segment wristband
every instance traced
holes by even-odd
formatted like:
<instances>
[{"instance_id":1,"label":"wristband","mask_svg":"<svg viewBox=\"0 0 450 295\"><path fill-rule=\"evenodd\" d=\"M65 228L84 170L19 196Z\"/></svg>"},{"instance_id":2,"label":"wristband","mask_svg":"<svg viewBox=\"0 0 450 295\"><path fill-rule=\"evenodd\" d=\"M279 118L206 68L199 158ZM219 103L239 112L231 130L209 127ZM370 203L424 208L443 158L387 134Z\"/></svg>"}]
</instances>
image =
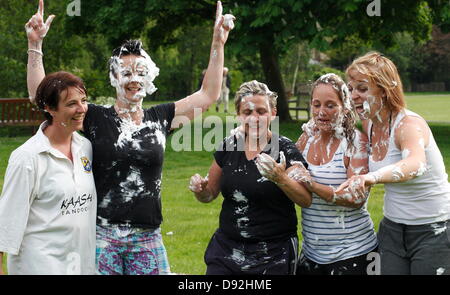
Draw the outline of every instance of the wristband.
<instances>
[{"instance_id":1,"label":"wristband","mask_svg":"<svg viewBox=\"0 0 450 295\"><path fill-rule=\"evenodd\" d=\"M28 53L29 55L30 51L38 54L42 56L43 56L43 52L39 50L35 49L28 49L27 53Z\"/></svg>"}]
</instances>

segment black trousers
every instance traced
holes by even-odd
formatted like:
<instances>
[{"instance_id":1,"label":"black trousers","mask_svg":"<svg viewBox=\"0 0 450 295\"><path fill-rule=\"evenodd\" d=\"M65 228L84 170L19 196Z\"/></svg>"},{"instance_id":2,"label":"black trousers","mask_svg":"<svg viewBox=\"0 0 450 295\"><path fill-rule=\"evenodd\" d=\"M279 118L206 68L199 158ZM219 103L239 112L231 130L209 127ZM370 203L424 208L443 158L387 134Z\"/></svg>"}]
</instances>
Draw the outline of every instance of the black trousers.
<instances>
[{"instance_id":1,"label":"black trousers","mask_svg":"<svg viewBox=\"0 0 450 295\"><path fill-rule=\"evenodd\" d=\"M296 274L299 275L366 275L373 272L370 264L373 263L373 260L378 258L377 249L375 249L370 252L363 255L344 260L338 261L334 263L326 264L319 264L309 259L302 253L300 257Z\"/></svg>"},{"instance_id":2,"label":"black trousers","mask_svg":"<svg viewBox=\"0 0 450 295\"><path fill-rule=\"evenodd\" d=\"M236 241L231 239L224 234L217 230L212 237L206 250L204 258L207 266L206 275L284 275L295 274L298 255L298 238L295 236L279 240L263 241L258 242Z\"/></svg>"}]
</instances>

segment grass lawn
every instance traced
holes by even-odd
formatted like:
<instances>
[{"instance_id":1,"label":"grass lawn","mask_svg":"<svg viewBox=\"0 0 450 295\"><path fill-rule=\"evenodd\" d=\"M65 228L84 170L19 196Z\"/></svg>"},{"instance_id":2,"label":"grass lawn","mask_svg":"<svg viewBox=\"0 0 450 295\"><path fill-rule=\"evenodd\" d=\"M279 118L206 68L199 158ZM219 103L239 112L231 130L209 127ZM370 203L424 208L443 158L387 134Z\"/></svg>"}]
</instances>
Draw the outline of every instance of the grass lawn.
<instances>
[{"instance_id":1,"label":"grass lawn","mask_svg":"<svg viewBox=\"0 0 450 295\"><path fill-rule=\"evenodd\" d=\"M188 185L191 175L198 173L202 175L206 174L213 158L212 152L200 151L189 151L177 152L172 149L171 142L172 137L168 137L167 145L163 171L162 196L164 221L162 225L162 231L164 240L168 253L172 271L176 273L193 274L204 274L206 268L203 261L203 255L209 240L218 225L218 218L221 206L221 197L209 204L199 203L188 189ZM428 121L433 121L430 126L443 155L448 174L450 170L450 120L446 112L450 106L450 95L441 96L433 95L407 97L409 108L424 116ZM11 152L30 137L24 136L7 137L0 134L0 188L2 187L4 175L8 159ZM384 191L382 185L377 185L372 190L368 204L368 208L377 230L382 217L383 195ZM279 132L295 141L299 137L301 122L281 124ZM213 106L203 117L216 114ZM225 114L219 113L220 118L225 118ZM301 239L301 230L299 222L299 236ZM234 111L232 101L229 108ZM298 215L300 220L300 210L297 206ZM145 103L146 106L154 103Z\"/></svg>"}]
</instances>

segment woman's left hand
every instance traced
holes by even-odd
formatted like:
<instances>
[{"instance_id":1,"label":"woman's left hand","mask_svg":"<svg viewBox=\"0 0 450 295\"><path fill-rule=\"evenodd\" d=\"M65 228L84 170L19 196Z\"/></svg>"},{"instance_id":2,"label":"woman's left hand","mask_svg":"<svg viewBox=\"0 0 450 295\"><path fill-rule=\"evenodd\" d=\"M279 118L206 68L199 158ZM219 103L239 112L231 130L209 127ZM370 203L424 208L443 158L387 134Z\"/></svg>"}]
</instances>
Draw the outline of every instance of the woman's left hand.
<instances>
[{"instance_id":1,"label":"woman's left hand","mask_svg":"<svg viewBox=\"0 0 450 295\"><path fill-rule=\"evenodd\" d=\"M220 42L221 44L225 44L228 38L229 33L234 27L234 22L235 18L234 16L230 14L222 15L223 10L221 1L217 1L216 16L216 17L213 36L213 42Z\"/></svg>"},{"instance_id":2,"label":"woman's left hand","mask_svg":"<svg viewBox=\"0 0 450 295\"><path fill-rule=\"evenodd\" d=\"M357 199L363 199L367 198L368 189L371 185L375 184L375 180L373 178L371 174L365 174L363 175L355 175L350 178L340 185L336 191L337 194L342 192L349 193Z\"/></svg>"},{"instance_id":3,"label":"woman's left hand","mask_svg":"<svg viewBox=\"0 0 450 295\"><path fill-rule=\"evenodd\" d=\"M282 178L286 176L286 160L283 152L280 152L280 163L278 164L270 155L263 153L257 155L256 161L256 165L259 171L262 176L277 184L281 182Z\"/></svg>"}]
</instances>

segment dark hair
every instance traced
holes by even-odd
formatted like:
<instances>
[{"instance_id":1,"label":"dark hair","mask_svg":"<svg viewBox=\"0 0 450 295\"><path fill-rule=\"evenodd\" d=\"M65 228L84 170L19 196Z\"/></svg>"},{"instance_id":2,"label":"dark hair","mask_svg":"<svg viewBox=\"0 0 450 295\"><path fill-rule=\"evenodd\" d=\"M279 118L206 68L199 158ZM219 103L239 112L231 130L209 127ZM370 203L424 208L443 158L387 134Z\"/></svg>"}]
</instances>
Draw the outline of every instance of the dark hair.
<instances>
[{"instance_id":1,"label":"dark hair","mask_svg":"<svg viewBox=\"0 0 450 295\"><path fill-rule=\"evenodd\" d=\"M120 46L116 48L112 51L112 55L108 63L109 69L111 73L115 76L116 76L115 70L113 65L117 58L120 58L124 56L132 55L141 56L142 44L143 43L139 40L127 40Z\"/></svg>"},{"instance_id":2,"label":"dark hair","mask_svg":"<svg viewBox=\"0 0 450 295\"><path fill-rule=\"evenodd\" d=\"M87 97L87 91L83 82L82 79L68 72L61 71L49 74L42 80L37 89L36 96L35 100L38 107L43 112L45 117L50 125L52 124L52 116L45 109L46 106L53 110L57 110L58 103L61 97L61 93L66 90L70 87L74 87L78 89L83 92Z\"/></svg>"}]
</instances>

